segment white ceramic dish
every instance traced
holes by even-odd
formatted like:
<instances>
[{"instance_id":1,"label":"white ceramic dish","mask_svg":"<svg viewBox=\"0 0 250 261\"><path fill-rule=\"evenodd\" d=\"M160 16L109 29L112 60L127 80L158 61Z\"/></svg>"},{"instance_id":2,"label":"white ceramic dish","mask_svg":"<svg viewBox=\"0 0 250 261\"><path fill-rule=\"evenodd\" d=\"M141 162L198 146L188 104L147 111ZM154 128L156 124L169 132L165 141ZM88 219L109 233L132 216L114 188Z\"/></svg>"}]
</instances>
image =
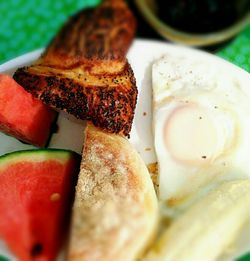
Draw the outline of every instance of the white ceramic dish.
<instances>
[{"instance_id":1,"label":"white ceramic dish","mask_svg":"<svg viewBox=\"0 0 250 261\"><path fill-rule=\"evenodd\" d=\"M214 66L227 71L229 74L233 73L243 82L250 82L250 78L249 73L213 55L200 51L188 48L156 41L136 40L129 51L128 58L132 66L137 82L139 93L137 106L130 140L142 157L146 164L151 163L156 161L153 145L153 138L151 130L151 64L157 59L168 53L190 57L198 56L203 64L208 61L213 62ZM75 151L81 153L83 137L84 122L75 120L64 113L60 113L58 121L59 131L52 135L51 141L49 147L58 148L70 149ZM14 59L0 66L0 73L7 73L11 75L18 68L30 64L40 56L42 50L37 50ZM8 152L32 148L32 146L24 144L13 138L0 133L0 156ZM0 255L4 255L13 258L6 250L2 241L0 243Z\"/></svg>"}]
</instances>

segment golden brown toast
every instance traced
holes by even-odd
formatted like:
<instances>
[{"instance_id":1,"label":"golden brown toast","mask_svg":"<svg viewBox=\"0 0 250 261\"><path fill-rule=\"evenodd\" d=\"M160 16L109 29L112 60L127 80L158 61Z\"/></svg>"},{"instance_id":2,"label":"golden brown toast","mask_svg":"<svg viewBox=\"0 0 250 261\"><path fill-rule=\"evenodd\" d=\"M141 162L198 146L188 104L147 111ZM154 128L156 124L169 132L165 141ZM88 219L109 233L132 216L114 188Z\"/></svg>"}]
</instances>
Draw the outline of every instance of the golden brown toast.
<instances>
[{"instance_id":1,"label":"golden brown toast","mask_svg":"<svg viewBox=\"0 0 250 261\"><path fill-rule=\"evenodd\" d=\"M73 261L126 261L130 261L137 260L143 253L156 234L158 218L158 206L157 199L151 179L147 169L142 159L126 138L99 130L92 125L88 123L85 133L85 139L80 173L77 186L73 211L70 239L69 253L68 260Z\"/></svg>"},{"instance_id":2,"label":"golden brown toast","mask_svg":"<svg viewBox=\"0 0 250 261\"><path fill-rule=\"evenodd\" d=\"M18 69L14 75L14 79L28 91L51 107L66 111L78 118L92 121L94 125L111 132L128 135L130 131L133 119L137 96L137 91L135 79L131 68L125 56L134 36L136 26L134 17L123 0L105 0L99 7L84 10L72 17L53 40L39 60L34 65Z\"/></svg>"}]
</instances>

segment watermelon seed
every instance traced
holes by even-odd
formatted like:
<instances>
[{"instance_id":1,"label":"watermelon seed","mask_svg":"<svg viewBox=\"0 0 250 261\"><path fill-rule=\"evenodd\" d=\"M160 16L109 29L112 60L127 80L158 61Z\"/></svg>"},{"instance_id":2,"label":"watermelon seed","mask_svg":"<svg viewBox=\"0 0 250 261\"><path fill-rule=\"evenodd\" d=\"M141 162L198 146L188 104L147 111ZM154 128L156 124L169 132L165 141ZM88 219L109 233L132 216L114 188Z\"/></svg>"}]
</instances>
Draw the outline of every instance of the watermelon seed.
<instances>
[{"instance_id":1,"label":"watermelon seed","mask_svg":"<svg viewBox=\"0 0 250 261\"><path fill-rule=\"evenodd\" d=\"M42 253L43 249L43 248L42 244L38 243L34 244L34 245L31 250L31 257L36 257Z\"/></svg>"},{"instance_id":2,"label":"watermelon seed","mask_svg":"<svg viewBox=\"0 0 250 261\"><path fill-rule=\"evenodd\" d=\"M50 200L54 202L55 201L56 201L60 200L60 196L61 197L59 193L53 193L52 195L51 193Z\"/></svg>"}]
</instances>

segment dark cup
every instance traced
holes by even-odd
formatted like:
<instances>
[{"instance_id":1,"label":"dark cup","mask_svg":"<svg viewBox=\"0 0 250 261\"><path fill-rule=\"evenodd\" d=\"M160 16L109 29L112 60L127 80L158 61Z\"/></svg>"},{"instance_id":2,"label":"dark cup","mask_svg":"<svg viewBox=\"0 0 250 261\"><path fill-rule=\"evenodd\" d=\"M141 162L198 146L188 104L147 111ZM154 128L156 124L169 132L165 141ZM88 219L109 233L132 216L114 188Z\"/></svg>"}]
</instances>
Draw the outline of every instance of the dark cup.
<instances>
[{"instance_id":1,"label":"dark cup","mask_svg":"<svg viewBox=\"0 0 250 261\"><path fill-rule=\"evenodd\" d=\"M134 0L139 10L145 19L151 26L151 27L163 37L171 41L193 46L206 46L217 45L229 40L239 33L243 28L250 24L250 0L167 0Z\"/></svg>"}]
</instances>

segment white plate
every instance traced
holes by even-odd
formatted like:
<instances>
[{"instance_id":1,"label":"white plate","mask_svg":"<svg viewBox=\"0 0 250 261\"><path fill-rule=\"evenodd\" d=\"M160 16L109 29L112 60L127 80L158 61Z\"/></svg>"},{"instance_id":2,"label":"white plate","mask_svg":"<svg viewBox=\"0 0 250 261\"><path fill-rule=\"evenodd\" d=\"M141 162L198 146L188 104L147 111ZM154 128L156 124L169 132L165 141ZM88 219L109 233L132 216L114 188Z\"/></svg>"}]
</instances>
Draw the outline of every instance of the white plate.
<instances>
[{"instance_id":1,"label":"white plate","mask_svg":"<svg viewBox=\"0 0 250 261\"><path fill-rule=\"evenodd\" d=\"M132 66L137 82L139 93L137 106L130 140L142 157L146 164L151 163L156 161L155 153L153 147L153 141L151 129L151 64L157 59L169 53L189 57L196 57L200 59L201 63L212 62L214 66L225 70L229 73L237 74L237 75L242 81L249 80L249 74L243 70L213 55L200 51L176 45L169 44L162 42L143 40L136 40L129 51L128 58ZM53 134L49 147L70 149L80 153L82 148L83 132L84 127L81 121L72 120L64 113L60 113L58 121L59 129L58 133ZM17 68L30 64L37 59L43 50L42 49L24 55L10 61L0 66L0 72L12 75ZM32 146L23 144L15 139L0 133L0 155L4 154L8 152L32 148ZM0 254L8 255L10 257L2 243L0 243Z\"/></svg>"}]
</instances>

